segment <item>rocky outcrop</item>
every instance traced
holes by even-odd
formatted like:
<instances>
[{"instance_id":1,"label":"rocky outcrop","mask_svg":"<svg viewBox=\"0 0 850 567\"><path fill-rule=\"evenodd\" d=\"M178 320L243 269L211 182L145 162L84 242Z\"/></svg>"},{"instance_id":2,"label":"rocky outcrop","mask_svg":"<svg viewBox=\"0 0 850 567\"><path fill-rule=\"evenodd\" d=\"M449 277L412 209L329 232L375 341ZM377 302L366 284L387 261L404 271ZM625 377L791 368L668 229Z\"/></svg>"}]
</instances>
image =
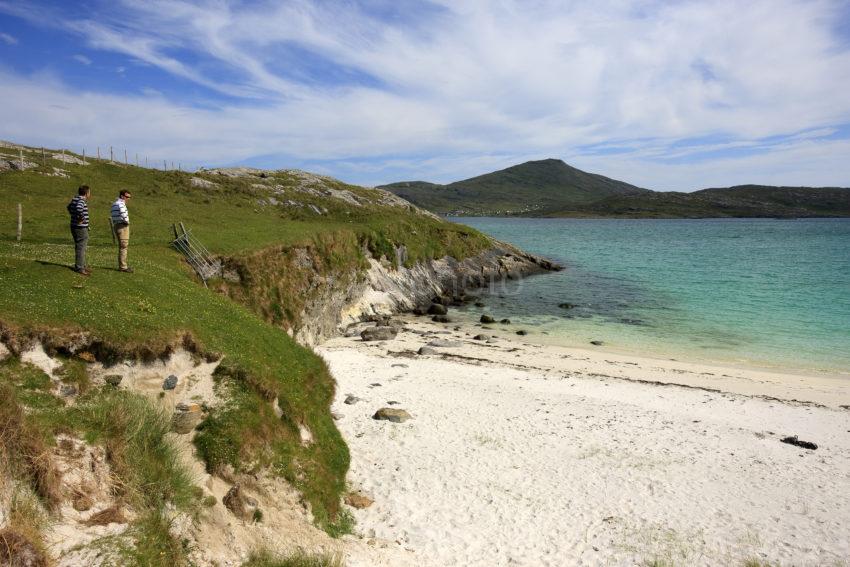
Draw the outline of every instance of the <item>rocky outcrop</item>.
<instances>
[{"instance_id":1,"label":"rocky outcrop","mask_svg":"<svg viewBox=\"0 0 850 567\"><path fill-rule=\"evenodd\" d=\"M352 324L418 309L428 310L435 298L462 296L467 290L502 285L505 281L562 269L559 265L548 260L519 250L507 244L495 242L493 247L479 254L460 261L450 257L419 263L409 268L392 266L388 263L370 259L367 271L359 278L344 277L328 282L312 300L306 304L301 319L303 324L294 334L301 344L314 345L331 336L335 336Z\"/></svg>"}]
</instances>

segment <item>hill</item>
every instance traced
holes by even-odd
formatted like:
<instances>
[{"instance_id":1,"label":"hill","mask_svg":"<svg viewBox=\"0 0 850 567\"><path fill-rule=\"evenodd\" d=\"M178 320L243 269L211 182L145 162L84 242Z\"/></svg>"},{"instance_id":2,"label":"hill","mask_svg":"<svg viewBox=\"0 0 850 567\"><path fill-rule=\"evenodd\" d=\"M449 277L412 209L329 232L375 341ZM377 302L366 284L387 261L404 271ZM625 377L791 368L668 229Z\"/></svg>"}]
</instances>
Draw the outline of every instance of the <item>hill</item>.
<instances>
[{"instance_id":1,"label":"hill","mask_svg":"<svg viewBox=\"0 0 850 567\"><path fill-rule=\"evenodd\" d=\"M563 210L550 212L545 216L562 217L577 217L674 218L721 218L725 217L756 218L850 217L850 189L841 188L787 187L745 185L736 187L706 189L690 193L674 192L650 192L644 194L612 197Z\"/></svg>"},{"instance_id":2,"label":"hill","mask_svg":"<svg viewBox=\"0 0 850 567\"><path fill-rule=\"evenodd\" d=\"M533 259L470 228L444 221L385 191L354 186L303 171L236 168L188 172L156 170L0 142L0 436L0 519L0 564L11 554L4 541L45 557L45 564L180 566L210 563L192 557L223 553L229 564L238 564L265 530L275 530L276 552L303 547L277 511L293 505L327 534L306 526L326 538L350 532L352 519L341 503L350 455L329 411L336 385L325 364L308 346L343 323L383 314L367 302L348 308L361 297L373 298L371 274L384 284L395 282L406 296L395 300L407 309L453 291L450 284L464 266L472 276L489 277L491 267L518 273L541 268ZM66 205L81 183L91 186L90 278L75 273ZM132 190L130 260L135 274L119 273L107 217L111 203L121 188ZM222 268L204 286L172 245L171 224L182 220ZM201 423L177 433L170 432L180 411L193 411ZM198 541L212 530L230 544L216 550ZM22 239L16 241L17 204L23 207ZM461 293L476 280L462 279L453 293ZM180 380L169 390L163 381L172 372ZM86 480L97 467L103 477ZM103 455L89 466L86 455ZM435 262L446 282L435 277ZM72 471L64 480L60 468Z\"/></svg>"},{"instance_id":3,"label":"hill","mask_svg":"<svg viewBox=\"0 0 850 567\"><path fill-rule=\"evenodd\" d=\"M378 187L392 192L423 208L442 214L482 216L493 215L536 216L547 211L559 210L616 195L642 194L649 191L635 186L600 175L584 172L556 159L548 159L528 162L490 173L445 185L441 185L420 181L394 183Z\"/></svg>"},{"instance_id":4,"label":"hill","mask_svg":"<svg viewBox=\"0 0 850 567\"><path fill-rule=\"evenodd\" d=\"M829 187L780 187L753 185L706 189L690 193L678 192L655 192L602 176L581 171L555 159L528 162L502 170L446 185L440 185L422 181L402 182L380 186L419 206L440 214L460 216L506 216L671 218L742 217L850 217L850 189Z\"/></svg>"}]
</instances>

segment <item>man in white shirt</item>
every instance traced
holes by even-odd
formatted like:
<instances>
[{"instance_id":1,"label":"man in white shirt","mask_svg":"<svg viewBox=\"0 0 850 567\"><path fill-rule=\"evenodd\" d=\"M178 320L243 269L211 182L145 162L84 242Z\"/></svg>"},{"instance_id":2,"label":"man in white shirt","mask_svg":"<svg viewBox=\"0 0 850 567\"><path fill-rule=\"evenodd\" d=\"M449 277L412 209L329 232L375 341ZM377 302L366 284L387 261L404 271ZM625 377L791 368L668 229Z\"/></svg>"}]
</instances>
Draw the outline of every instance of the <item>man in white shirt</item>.
<instances>
[{"instance_id":1,"label":"man in white shirt","mask_svg":"<svg viewBox=\"0 0 850 567\"><path fill-rule=\"evenodd\" d=\"M114 232L119 244L119 253L118 257L119 269L121 272L132 273L134 270L127 265L127 257L130 233L129 224L129 215L126 203L131 198L131 194L128 190L124 189L119 192L119 198L112 204L111 211L111 219Z\"/></svg>"}]
</instances>

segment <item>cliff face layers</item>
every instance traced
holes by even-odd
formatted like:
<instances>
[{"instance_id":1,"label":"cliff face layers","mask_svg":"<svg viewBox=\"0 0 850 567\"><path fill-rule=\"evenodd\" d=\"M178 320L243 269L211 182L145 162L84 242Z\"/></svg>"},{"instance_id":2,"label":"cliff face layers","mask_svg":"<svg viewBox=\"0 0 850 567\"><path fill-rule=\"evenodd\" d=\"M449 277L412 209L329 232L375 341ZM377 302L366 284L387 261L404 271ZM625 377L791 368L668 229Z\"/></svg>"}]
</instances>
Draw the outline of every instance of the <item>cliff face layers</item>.
<instances>
[{"instance_id":1,"label":"cliff face layers","mask_svg":"<svg viewBox=\"0 0 850 567\"><path fill-rule=\"evenodd\" d=\"M347 251L347 258L358 257L357 261L327 264L327 243L302 247L270 250L249 257L225 259L225 282L219 290L249 306L270 321L284 328L302 344L314 345L338 333L350 324L427 306L433 300L443 298L455 299L463 296L466 291L562 268L549 260L526 253L504 243L494 241L492 247L462 260L449 257L418 262L408 267L404 266L405 249L397 247L395 263L384 258L374 259L365 251Z\"/></svg>"},{"instance_id":2,"label":"cliff face layers","mask_svg":"<svg viewBox=\"0 0 850 567\"><path fill-rule=\"evenodd\" d=\"M529 254L502 243L495 243L494 247L475 256L459 261L450 257L418 263L409 268L403 267L395 268L387 262L369 259L365 277L358 278L352 285L330 285L304 307L301 326L294 335L299 342L311 345L336 334L350 324L396 313L411 311L419 307L425 307L437 298L460 298L469 290L495 285L502 281L517 279L534 274L557 270L562 268L546 259Z\"/></svg>"}]
</instances>

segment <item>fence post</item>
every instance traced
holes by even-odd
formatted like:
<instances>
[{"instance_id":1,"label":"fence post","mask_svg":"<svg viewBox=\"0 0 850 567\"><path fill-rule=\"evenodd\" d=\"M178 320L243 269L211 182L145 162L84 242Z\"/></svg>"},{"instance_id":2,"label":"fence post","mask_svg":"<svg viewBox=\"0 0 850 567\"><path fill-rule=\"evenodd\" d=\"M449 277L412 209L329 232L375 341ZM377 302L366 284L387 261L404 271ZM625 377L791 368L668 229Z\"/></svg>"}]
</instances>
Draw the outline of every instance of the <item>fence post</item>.
<instances>
[{"instance_id":1,"label":"fence post","mask_svg":"<svg viewBox=\"0 0 850 567\"><path fill-rule=\"evenodd\" d=\"M100 153L100 149L98 145L97 148L97 158L99 161L101 157Z\"/></svg>"},{"instance_id":2,"label":"fence post","mask_svg":"<svg viewBox=\"0 0 850 567\"><path fill-rule=\"evenodd\" d=\"M167 171L167 162L165 159L163 162L164 166L163 170L166 171Z\"/></svg>"},{"instance_id":3,"label":"fence post","mask_svg":"<svg viewBox=\"0 0 850 567\"><path fill-rule=\"evenodd\" d=\"M127 152L126 148L124 151L125 162L125 166L128 165Z\"/></svg>"},{"instance_id":4,"label":"fence post","mask_svg":"<svg viewBox=\"0 0 850 567\"><path fill-rule=\"evenodd\" d=\"M136 153L135 156L135 164L137 168L139 166L139 162L138 153Z\"/></svg>"},{"instance_id":5,"label":"fence post","mask_svg":"<svg viewBox=\"0 0 850 567\"><path fill-rule=\"evenodd\" d=\"M64 165L66 162L65 154L65 150L63 148L61 152L62 157L62 161Z\"/></svg>"},{"instance_id":6,"label":"fence post","mask_svg":"<svg viewBox=\"0 0 850 567\"><path fill-rule=\"evenodd\" d=\"M85 148L83 148L82 151L82 160L85 161L86 155Z\"/></svg>"},{"instance_id":7,"label":"fence post","mask_svg":"<svg viewBox=\"0 0 850 567\"><path fill-rule=\"evenodd\" d=\"M145 168L149 167L148 166L148 158L149 157L145 156Z\"/></svg>"},{"instance_id":8,"label":"fence post","mask_svg":"<svg viewBox=\"0 0 850 567\"><path fill-rule=\"evenodd\" d=\"M22 204L18 202L17 207L17 227L16 238L17 242L20 242L22 237Z\"/></svg>"},{"instance_id":9,"label":"fence post","mask_svg":"<svg viewBox=\"0 0 850 567\"><path fill-rule=\"evenodd\" d=\"M42 165L45 166L46 164L45 154L44 147L41 148Z\"/></svg>"},{"instance_id":10,"label":"fence post","mask_svg":"<svg viewBox=\"0 0 850 567\"><path fill-rule=\"evenodd\" d=\"M20 170L23 171L24 169L24 164L22 148L19 148L19 160Z\"/></svg>"}]
</instances>

